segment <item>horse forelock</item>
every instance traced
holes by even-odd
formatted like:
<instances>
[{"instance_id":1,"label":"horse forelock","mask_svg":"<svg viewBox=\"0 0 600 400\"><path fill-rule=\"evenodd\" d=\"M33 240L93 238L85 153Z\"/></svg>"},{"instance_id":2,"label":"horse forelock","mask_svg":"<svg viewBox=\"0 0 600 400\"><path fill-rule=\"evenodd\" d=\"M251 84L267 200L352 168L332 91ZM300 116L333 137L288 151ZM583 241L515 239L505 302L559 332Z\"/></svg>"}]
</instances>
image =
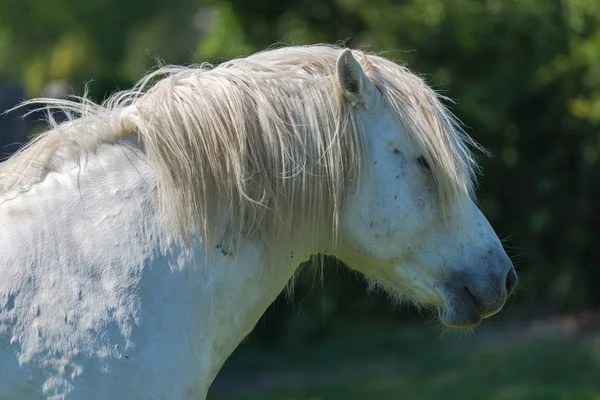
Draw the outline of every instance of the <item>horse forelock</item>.
<instances>
[{"instance_id":1,"label":"horse forelock","mask_svg":"<svg viewBox=\"0 0 600 400\"><path fill-rule=\"evenodd\" d=\"M147 75L133 89L115 94L100 107L83 98L76 101L42 100L47 108L62 108L74 115L73 119L43 134L24 150L0 165L0 197L38 181L76 148L75 154L92 149L100 143L132 135L138 136L156 173L159 206L169 226L187 240L196 232L200 233L207 249L215 249L221 239L220 228L226 219L232 244L242 242L245 237L260 235L282 243L301 238L293 232L302 232L316 251L320 244L336 238L341 208L350 186L358 181L365 158L365 139L358 112L344 100L337 82L335 64L341 48L320 45L281 48L230 61L217 66L205 65L187 67L165 66ZM407 69L378 56L355 51L355 55L407 132L431 163L443 208L452 207L472 191L476 167L469 148L473 143L430 88Z\"/></svg>"}]
</instances>

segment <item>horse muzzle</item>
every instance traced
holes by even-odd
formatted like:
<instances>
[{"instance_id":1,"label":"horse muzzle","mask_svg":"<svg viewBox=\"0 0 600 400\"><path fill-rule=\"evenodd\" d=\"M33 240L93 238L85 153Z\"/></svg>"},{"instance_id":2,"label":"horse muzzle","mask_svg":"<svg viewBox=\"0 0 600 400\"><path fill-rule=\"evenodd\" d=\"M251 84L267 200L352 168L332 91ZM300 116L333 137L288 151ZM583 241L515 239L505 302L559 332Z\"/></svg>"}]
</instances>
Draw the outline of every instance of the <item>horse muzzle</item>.
<instances>
[{"instance_id":1,"label":"horse muzzle","mask_svg":"<svg viewBox=\"0 0 600 400\"><path fill-rule=\"evenodd\" d=\"M438 308L438 314L441 322L451 328L468 328L476 326L484 319L492 316L501 310L517 284L518 278L512 263L503 269L503 273L496 276L494 274L478 276L465 276L464 272L438 287L444 301L444 305Z\"/></svg>"}]
</instances>

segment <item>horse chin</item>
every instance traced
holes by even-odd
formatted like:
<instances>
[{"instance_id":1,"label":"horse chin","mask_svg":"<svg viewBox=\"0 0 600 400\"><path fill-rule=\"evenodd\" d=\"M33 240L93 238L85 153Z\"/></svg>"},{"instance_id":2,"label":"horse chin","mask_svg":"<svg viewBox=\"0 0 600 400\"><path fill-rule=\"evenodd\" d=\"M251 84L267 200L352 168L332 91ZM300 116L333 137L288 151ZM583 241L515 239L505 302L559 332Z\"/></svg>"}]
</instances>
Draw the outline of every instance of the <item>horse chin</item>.
<instances>
[{"instance_id":1,"label":"horse chin","mask_svg":"<svg viewBox=\"0 0 600 400\"><path fill-rule=\"evenodd\" d=\"M443 325L452 329L465 329L472 328L480 324L483 320L483 316L477 306L474 302L466 302L456 305L451 302L443 307L438 307L438 316Z\"/></svg>"}]
</instances>

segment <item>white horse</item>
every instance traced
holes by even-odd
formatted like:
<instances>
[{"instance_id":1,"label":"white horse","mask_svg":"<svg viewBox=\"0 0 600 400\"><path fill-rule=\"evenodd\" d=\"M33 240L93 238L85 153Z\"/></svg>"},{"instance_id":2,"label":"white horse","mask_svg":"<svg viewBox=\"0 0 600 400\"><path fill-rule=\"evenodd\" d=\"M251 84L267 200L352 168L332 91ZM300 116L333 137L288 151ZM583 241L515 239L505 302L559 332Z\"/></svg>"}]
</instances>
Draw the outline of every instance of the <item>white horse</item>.
<instances>
[{"instance_id":1,"label":"white horse","mask_svg":"<svg viewBox=\"0 0 600 400\"><path fill-rule=\"evenodd\" d=\"M0 399L203 399L220 367L294 275L300 262L317 253L332 254L395 294L436 307L443 325L470 328L501 309L516 282L515 270L492 229L471 198L477 168L469 148L474 145L436 95L422 80L405 68L376 55L323 45L270 50L217 66L167 67L148 75L132 90L117 94L102 106L86 101L39 100L50 106L71 112L70 121L53 127L0 166Z\"/></svg>"}]
</instances>

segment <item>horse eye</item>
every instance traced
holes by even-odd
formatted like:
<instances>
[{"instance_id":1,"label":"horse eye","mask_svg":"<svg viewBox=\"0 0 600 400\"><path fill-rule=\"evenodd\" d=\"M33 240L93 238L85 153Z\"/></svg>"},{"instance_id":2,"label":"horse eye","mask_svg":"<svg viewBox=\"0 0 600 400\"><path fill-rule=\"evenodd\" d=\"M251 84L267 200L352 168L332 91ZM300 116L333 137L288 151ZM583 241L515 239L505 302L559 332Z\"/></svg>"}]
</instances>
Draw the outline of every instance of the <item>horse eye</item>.
<instances>
[{"instance_id":1,"label":"horse eye","mask_svg":"<svg viewBox=\"0 0 600 400\"><path fill-rule=\"evenodd\" d=\"M417 162L424 168L429 171L431 171L431 169L430 165L427 161L424 156L422 156L417 158Z\"/></svg>"}]
</instances>

